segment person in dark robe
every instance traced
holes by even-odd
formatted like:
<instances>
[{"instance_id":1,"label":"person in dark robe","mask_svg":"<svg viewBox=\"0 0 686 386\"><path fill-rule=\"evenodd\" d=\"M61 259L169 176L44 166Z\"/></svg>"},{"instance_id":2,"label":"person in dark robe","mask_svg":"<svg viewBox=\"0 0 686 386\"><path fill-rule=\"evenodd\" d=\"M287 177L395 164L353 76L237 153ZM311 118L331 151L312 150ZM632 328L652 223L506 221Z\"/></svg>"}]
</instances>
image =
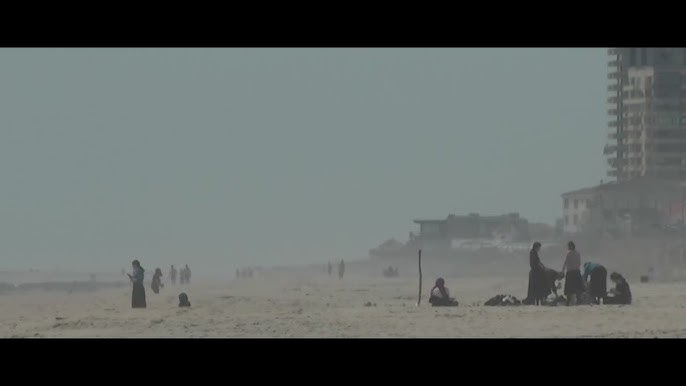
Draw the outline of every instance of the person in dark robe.
<instances>
[{"instance_id":1,"label":"person in dark robe","mask_svg":"<svg viewBox=\"0 0 686 386\"><path fill-rule=\"evenodd\" d=\"M171 264L170 274L170 278L172 286L175 286L176 282L177 272L176 268L172 265Z\"/></svg>"},{"instance_id":2,"label":"person in dark robe","mask_svg":"<svg viewBox=\"0 0 686 386\"><path fill-rule=\"evenodd\" d=\"M433 306L457 306L458 302L454 298L450 298L449 291L447 287L445 287L445 282L443 278L438 278L435 283L434 287L431 289L430 294L429 303Z\"/></svg>"},{"instance_id":3,"label":"person in dark robe","mask_svg":"<svg viewBox=\"0 0 686 386\"><path fill-rule=\"evenodd\" d=\"M163 286L161 282L162 272L160 268L156 268L151 284L151 288L155 294L159 294L159 289Z\"/></svg>"},{"instance_id":4,"label":"person in dark robe","mask_svg":"<svg viewBox=\"0 0 686 386\"><path fill-rule=\"evenodd\" d=\"M624 277L620 274L614 271L610 276L611 281L615 284L615 288L612 288L607 296L604 301L604 304L626 305L632 303L632 297L629 285Z\"/></svg>"},{"instance_id":5,"label":"person in dark robe","mask_svg":"<svg viewBox=\"0 0 686 386\"><path fill-rule=\"evenodd\" d=\"M189 301L187 294L184 292L179 295L179 307L190 307L191 305L191 303Z\"/></svg>"},{"instance_id":6,"label":"person in dark robe","mask_svg":"<svg viewBox=\"0 0 686 386\"><path fill-rule=\"evenodd\" d=\"M530 252L530 265L529 282L526 303L531 304L538 305L542 304L549 292L547 289L548 287L545 276L545 268L540 259L539 254L541 247L541 242L535 242Z\"/></svg>"},{"instance_id":7,"label":"person in dark robe","mask_svg":"<svg viewBox=\"0 0 686 386\"><path fill-rule=\"evenodd\" d=\"M145 291L143 283L144 279L144 270L137 259L132 262L133 274L128 274L129 277L133 285L132 294L132 308L147 308L146 300Z\"/></svg>"},{"instance_id":8,"label":"person in dark robe","mask_svg":"<svg viewBox=\"0 0 686 386\"><path fill-rule=\"evenodd\" d=\"M590 301L595 304L600 304L601 300L604 300L607 294L607 271L605 267L600 264L589 262L583 264L584 271L582 279L582 283L587 283L590 277L590 280L588 294L590 297Z\"/></svg>"},{"instance_id":9,"label":"person in dark robe","mask_svg":"<svg viewBox=\"0 0 686 386\"><path fill-rule=\"evenodd\" d=\"M584 287L580 270L581 266L581 258L579 253L576 249L574 244L571 240L568 244L568 252L562 268L562 272L566 272L565 277L564 294L567 300L567 305L573 305L577 303L584 291Z\"/></svg>"},{"instance_id":10,"label":"person in dark robe","mask_svg":"<svg viewBox=\"0 0 686 386\"><path fill-rule=\"evenodd\" d=\"M332 274L332 265L330 261L328 264L327 271L329 276L333 275Z\"/></svg>"}]
</instances>

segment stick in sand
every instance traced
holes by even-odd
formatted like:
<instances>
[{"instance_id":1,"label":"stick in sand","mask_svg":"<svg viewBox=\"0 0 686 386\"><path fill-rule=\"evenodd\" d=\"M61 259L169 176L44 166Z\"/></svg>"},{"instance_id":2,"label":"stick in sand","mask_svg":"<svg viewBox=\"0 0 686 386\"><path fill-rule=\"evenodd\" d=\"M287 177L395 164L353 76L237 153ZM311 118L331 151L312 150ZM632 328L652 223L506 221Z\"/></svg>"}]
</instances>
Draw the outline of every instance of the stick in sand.
<instances>
[{"instance_id":1,"label":"stick in sand","mask_svg":"<svg viewBox=\"0 0 686 386\"><path fill-rule=\"evenodd\" d=\"M422 281L421 259L421 248L418 252L418 258L419 278L419 284L418 295L417 306L419 306L421 301Z\"/></svg>"}]
</instances>

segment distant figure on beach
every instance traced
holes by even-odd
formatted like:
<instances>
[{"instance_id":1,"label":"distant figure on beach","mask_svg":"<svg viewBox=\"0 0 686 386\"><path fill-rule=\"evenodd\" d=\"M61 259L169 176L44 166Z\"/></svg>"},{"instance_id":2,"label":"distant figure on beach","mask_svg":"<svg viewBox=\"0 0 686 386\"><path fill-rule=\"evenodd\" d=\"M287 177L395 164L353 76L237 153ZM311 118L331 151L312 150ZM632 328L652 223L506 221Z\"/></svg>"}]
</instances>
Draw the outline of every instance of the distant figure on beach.
<instances>
[{"instance_id":1,"label":"distant figure on beach","mask_svg":"<svg viewBox=\"0 0 686 386\"><path fill-rule=\"evenodd\" d=\"M541 305L550 292L548 286L545 274L545 268L540 259L539 254L541 247L541 242L535 242L530 251L530 264L529 281L526 302L528 304Z\"/></svg>"},{"instance_id":2,"label":"distant figure on beach","mask_svg":"<svg viewBox=\"0 0 686 386\"><path fill-rule=\"evenodd\" d=\"M177 271L174 266L175 265L171 265L170 274L170 278L172 286L174 286L176 283Z\"/></svg>"},{"instance_id":3,"label":"distant figure on beach","mask_svg":"<svg viewBox=\"0 0 686 386\"><path fill-rule=\"evenodd\" d=\"M186 264L183 270L184 282L187 284L191 283L190 282L191 274L191 270L190 270L188 265Z\"/></svg>"},{"instance_id":4,"label":"distant figure on beach","mask_svg":"<svg viewBox=\"0 0 686 386\"><path fill-rule=\"evenodd\" d=\"M121 271L122 276L125 276L126 273L124 268L122 268Z\"/></svg>"},{"instance_id":5,"label":"distant figure on beach","mask_svg":"<svg viewBox=\"0 0 686 386\"><path fill-rule=\"evenodd\" d=\"M589 262L583 264L584 271L582 281L585 286L590 276L589 291L590 299L594 304L598 304L607 296L607 271L605 267L600 264Z\"/></svg>"},{"instance_id":6,"label":"distant figure on beach","mask_svg":"<svg viewBox=\"0 0 686 386\"><path fill-rule=\"evenodd\" d=\"M430 294L429 303L433 306L457 306L458 302L454 299L449 297L449 292L447 287L445 287L445 282L443 278L438 278L435 283L434 287L431 289Z\"/></svg>"},{"instance_id":7,"label":"distant figure on beach","mask_svg":"<svg viewBox=\"0 0 686 386\"><path fill-rule=\"evenodd\" d=\"M327 270L328 272L329 277L330 276L332 275L332 265L330 261L328 264Z\"/></svg>"},{"instance_id":8,"label":"distant figure on beach","mask_svg":"<svg viewBox=\"0 0 686 386\"><path fill-rule=\"evenodd\" d=\"M179 307L190 307L191 305L191 303L189 301L187 294L184 292L179 295Z\"/></svg>"},{"instance_id":9,"label":"distant figure on beach","mask_svg":"<svg viewBox=\"0 0 686 386\"><path fill-rule=\"evenodd\" d=\"M133 274L128 274L129 277L133 285L132 294L132 308L146 308L146 300L145 291L143 283L144 277L144 270L137 259L132 262Z\"/></svg>"},{"instance_id":10,"label":"distant figure on beach","mask_svg":"<svg viewBox=\"0 0 686 386\"><path fill-rule=\"evenodd\" d=\"M572 241L568 241L568 252L562 268L562 272L566 272L565 277L564 294L567 300L567 305L575 305L581 298L581 296L584 291L584 287L580 270L581 266L581 260L580 253L576 250L575 245Z\"/></svg>"},{"instance_id":11,"label":"distant figure on beach","mask_svg":"<svg viewBox=\"0 0 686 386\"><path fill-rule=\"evenodd\" d=\"M161 282L162 272L160 268L156 268L153 277L151 284L151 288L155 294L159 294L159 290L163 285Z\"/></svg>"},{"instance_id":12,"label":"distant figure on beach","mask_svg":"<svg viewBox=\"0 0 686 386\"><path fill-rule=\"evenodd\" d=\"M236 269L236 278L240 278L240 270L238 269Z\"/></svg>"},{"instance_id":13,"label":"distant figure on beach","mask_svg":"<svg viewBox=\"0 0 686 386\"><path fill-rule=\"evenodd\" d=\"M615 284L615 288L610 289L610 292L604 301L604 304L613 304L617 305L626 304L631 304L632 298L630 288L625 278L620 274L614 271L610 276L611 281Z\"/></svg>"}]
</instances>

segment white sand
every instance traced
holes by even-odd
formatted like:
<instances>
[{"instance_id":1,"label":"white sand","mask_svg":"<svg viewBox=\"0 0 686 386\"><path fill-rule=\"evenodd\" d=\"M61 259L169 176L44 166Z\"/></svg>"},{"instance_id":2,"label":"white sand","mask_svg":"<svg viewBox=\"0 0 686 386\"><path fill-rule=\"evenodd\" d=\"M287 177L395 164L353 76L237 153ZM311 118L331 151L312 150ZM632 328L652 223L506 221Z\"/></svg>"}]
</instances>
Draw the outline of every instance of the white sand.
<instances>
[{"instance_id":1,"label":"white sand","mask_svg":"<svg viewBox=\"0 0 686 386\"><path fill-rule=\"evenodd\" d=\"M473 278L447 279L447 285L461 304L456 308L433 308L425 301L434 277L425 277L422 304L416 308L417 280L410 278L382 279L359 275L340 279L320 273L280 272L250 279L230 280L221 284L194 283L189 287L165 287L158 296L146 287L148 309L134 309L130 307L130 287L69 294L39 291L23 293L0 294L0 337L682 337L686 336L686 283L632 283L634 304L627 306L538 307L532 306L508 307L474 306L499 293L510 293L521 298L526 294L527 277ZM178 308L177 296L182 290L189 293L192 308ZM367 301L376 303L375 307L363 306Z\"/></svg>"}]
</instances>

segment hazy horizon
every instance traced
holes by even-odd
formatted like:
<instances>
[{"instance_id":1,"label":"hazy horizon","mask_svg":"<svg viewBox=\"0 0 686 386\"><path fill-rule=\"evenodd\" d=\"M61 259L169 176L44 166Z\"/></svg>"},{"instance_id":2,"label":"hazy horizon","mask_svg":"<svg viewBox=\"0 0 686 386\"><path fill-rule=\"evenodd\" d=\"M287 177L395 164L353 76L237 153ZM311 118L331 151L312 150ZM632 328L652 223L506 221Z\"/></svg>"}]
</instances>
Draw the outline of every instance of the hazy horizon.
<instances>
[{"instance_id":1,"label":"hazy horizon","mask_svg":"<svg viewBox=\"0 0 686 386\"><path fill-rule=\"evenodd\" d=\"M553 223L562 213L561 193L596 184L607 177L602 151L606 138L607 57L605 49L474 49L0 49L0 172L4 197L0 200L2 256L0 270L36 267L92 270L129 268L130 257L139 257L146 267L189 264L197 272L226 269L228 276L240 265L280 265L365 257L370 249L392 237L404 241L414 229L413 218L444 218L449 214L518 212L530 221Z\"/></svg>"}]
</instances>

